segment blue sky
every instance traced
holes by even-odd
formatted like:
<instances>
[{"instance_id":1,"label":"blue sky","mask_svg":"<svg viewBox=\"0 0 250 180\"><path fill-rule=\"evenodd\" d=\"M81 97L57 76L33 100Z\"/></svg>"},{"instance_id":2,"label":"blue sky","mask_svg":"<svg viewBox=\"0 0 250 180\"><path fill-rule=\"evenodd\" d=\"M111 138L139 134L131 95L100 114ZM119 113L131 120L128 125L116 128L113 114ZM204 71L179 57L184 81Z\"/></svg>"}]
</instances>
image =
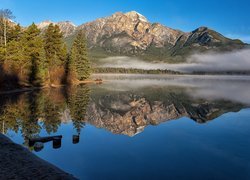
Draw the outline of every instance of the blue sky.
<instances>
[{"instance_id":1,"label":"blue sky","mask_svg":"<svg viewBox=\"0 0 250 180\"><path fill-rule=\"evenodd\" d=\"M11 9L16 17L15 21L19 22L23 25L28 25L34 22L36 23L45 20L60 21L69 20L78 25L90 21L95 20L96 18L108 16L116 12L126 12L134 10L144 15L152 22L158 22L170 27L186 31L190 31L200 26L207 26L218 31L227 36L234 38L240 38L246 42L250 42L250 0L171 0L0 0L0 8L7 8Z\"/></svg>"}]
</instances>

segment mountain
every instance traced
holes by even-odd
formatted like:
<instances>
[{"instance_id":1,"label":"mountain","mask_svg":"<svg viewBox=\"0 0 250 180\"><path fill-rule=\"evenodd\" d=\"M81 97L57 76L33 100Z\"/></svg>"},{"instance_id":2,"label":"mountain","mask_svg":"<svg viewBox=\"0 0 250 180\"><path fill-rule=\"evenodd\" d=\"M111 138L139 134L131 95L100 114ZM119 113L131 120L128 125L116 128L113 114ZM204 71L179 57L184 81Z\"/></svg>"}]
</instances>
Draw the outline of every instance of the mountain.
<instances>
[{"instance_id":1,"label":"mountain","mask_svg":"<svg viewBox=\"0 0 250 180\"><path fill-rule=\"evenodd\" d=\"M63 22L58 22L57 25L59 26L63 33L65 37L67 37L75 33L75 31L77 27L76 25L69 21L61 21Z\"/></svg>"},{"instance_id":2,"label":"mountain","mask_svg":"<svg viewBox=\"0 0 250 180\"><path fill-rule=\"evenodd\" d=\"M101 18L91 22L81 25L76 29L83 29L86 33L87 38L92 54L97 53L118 55L139 56L145 59L163 60L167 59L171 59L171 61L182 61L182 58L190 54L194 51L206 51L210 50L221 51L228 51L234 49L240 49L244 47L244 43L239 40L231 40L216 32L206 27L201 27L191 32L187 33L164 26L158 23L151 23L142 15L134 11L123 14L118 12L109 17Z\"/></svg>"},{"instance_id":3,"label":"mountain","mask_svg":"<svg viewBox=\"0 0 250 180\"><path fill-rule=\"evenodd\" d=\"M176 62L180 61L184 61L185 57L195 52L214 51L231 51L231 50L244 48L246 44L239 40L233 40L225 37L221 34L213 30L206 27L200 27L191 32L185 32L167 27L158 23L152 23L147 20L147 18L137 12L134 11L125 13L118 12L109 17L100 18L94 21L83 24L77 27L72 23L67 21L65 22L57 23L64 34L66 41L70 46L77 31L80 30L85 30L88 45L90 49L90 56L94 59L98 59L109 56L116 55L137 56L145 60L164 61ZM37 25L42 29L50 24L46 21L44 22Z\"/></svg>"},{"instance_id":4,"label":"mountain","mask_svg":"<svg viewBox=\"0 0 250 180\"><path fill-rule=\"evenodd\" d=\"M36 24L39 29L44 30L52 23L52 24L56 24L52 22L53 21L47 20L45 21L44 21L40 23Z\"/></svg>"},{"instance_id":5,"label":"mountain","mask_svg":"<svg viewBox=\"0 0 250 180\"><path fill-rule=\"evenodd\" d=\"M42 30L43 32L52 22L52 24L57 25L59 26L64 36L65 37L66 37L70 36L74 34L77 26L72 23L73 22L67 21L58 22L56 23L49 20L45 21L44 21L38 24L37 23L38 28Z\"/></svg>"}]
</instances>

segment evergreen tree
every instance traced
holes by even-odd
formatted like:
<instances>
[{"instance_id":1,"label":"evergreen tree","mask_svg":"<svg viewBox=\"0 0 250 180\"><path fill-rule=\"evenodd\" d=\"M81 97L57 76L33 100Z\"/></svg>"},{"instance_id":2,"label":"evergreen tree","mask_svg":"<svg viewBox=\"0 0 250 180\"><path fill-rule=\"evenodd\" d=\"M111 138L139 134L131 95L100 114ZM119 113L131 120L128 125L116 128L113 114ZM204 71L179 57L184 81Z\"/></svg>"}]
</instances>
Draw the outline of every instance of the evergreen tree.
<instances>
[{"instance_id":1,"label":"evergreen tree","mask_svg":"<svg viewBox=\"0 0 250 180\"><path fill-rule=\"evenodd\" d=\"M22 31L20 25L16 25L15 27L10 30L9 42L8 43L6 48L7 50L6 56L6 60L5 64L11 68L9 69L17 73L21 72L26 57L24 55L24 45L21 40L22 36Z\"/></svg>"},{"instance_id":2,"label":"evergreen tree","mask_svg":"<svg viewBox=\"0 0 250 180\"><path fill-rule=\"evenodd\" d=\"M65 45L63 41L63 36L60 30L59 26L51 24L50 24L45 32L44 38L45 44L45 46L44 46L47 63L49 64L50 80L53 83L61 83L63 77L65 72L64 73L64 68L67 57L67 50Z\"/></svg>"},{"instance_id":3,"label":"evergreen tree","mask_svg":"<svg viewBox=\"0 0 250 180\"><path fill-rule=\"evenodd\" d=\"M74 83L75 80L77 80L77 75L76 68L74 60L71 56L72 53L67 56L67 60L65 66L65 74L64 81L67 83L65 84L70 84Z\"/></svg>"},{"instance_id":4,"label":"evergreen tree","mask_svg":"<svg viewBox=\"0 0 250 180\"><path fill-rule=\"evenodd\" d=\"M70 54L70 56L68 64L69 71L71 74L75 74L78 80L83 80L87 79L90 75L90 64L89 60L87 56L87 48L85 35L83 31L81 30L80 30L77 35L74 41Z\"/></svg>"},{"instance_id":5,"label":"evergreen tree","mask_svg":"<svg viewBox=\"0 0 250 180\"><path fill-rule=\"evenodd\" d=\"M40 35L40 31L34 23L32 25L28 27L24 34L23 40L25 45L26 45L25 53L26 55L29 68L29 82L34 85L43 85L46 81L48 69L48 65L45 60L45 56L43 39Z\"/></svg>"},{"instance_id":6,"label":"evergreen tree","mask_svg":"<svg viewBox=\"0 0 250 180\"><path fill-rule=\"evenodd\" d=\"M67 52L67 47L65 43L64 42L63 35L58 25L55 25L54 28L54 44L56 53L58 57L57 60L56 64L60 66L64 66L66 60Z\"/></svg>"},{"instance_id":7,"label":"evergreen tree","mask_svg":"<svg viewBox=\"0 0 250 180\"><path fill-rule=\"evenodd\" d=\"M54 27L52 23L48 26L48 27L45 32L44 39L45 44L44 45L45 53L46 57L46 61L47 61L49 65L51 65L55 54L55 51L53 45L53 33Z\"/></svg>"},{"instance_id":8,"label":"evergreen tree","mask_svg":"<svg viewBox=\"0 0 250 180\"><path fill-rule=\"evenodd\" d=\"M22 33L23 35L22 29L20 25L21 24L19 24L15 25L12 29L11 27L9 31L8 35L9 33L8 41L14 41L12 40L19 41L21 40Z\"/></svg>"},{"instance_id":9,"label":"evergreen tree","mask_svg":"<svg viewBox=\"0 0 250 180\"><path fill-rule=\"evenodd\" d=\"M4 62L5 56L5 48L4 47L0 45L0 66L2 67ZM1 73L1 72L0 71L0 73Z\"/></svg>"},{"instance_id":10,"label":"evergreen tree","mask_svg":"<svg viewBox=\"0 0 250 180\"><path fill-rule=\"evenodd\" d=\"M68 52L66 43L63 43L63 46L61 52L61 57L64 67L66 63L68 58Z\"/></svg>"},{"instance_id":11,"label":"evergreen tree","mask_svg":"<svg viewBox=\"0 0 250 180\"><path fill-rule=\"evenodd\" d=\"M44 46L46 54L46 58L50 66L60 66L64 65L67 52L67 48L65 51L65 47L66 47L63 41L63 36L60 30L59 26L55 25L55 26L51 23L48 27L46 31L44 36L45 46Z\"/></svg>"}]
</instances>

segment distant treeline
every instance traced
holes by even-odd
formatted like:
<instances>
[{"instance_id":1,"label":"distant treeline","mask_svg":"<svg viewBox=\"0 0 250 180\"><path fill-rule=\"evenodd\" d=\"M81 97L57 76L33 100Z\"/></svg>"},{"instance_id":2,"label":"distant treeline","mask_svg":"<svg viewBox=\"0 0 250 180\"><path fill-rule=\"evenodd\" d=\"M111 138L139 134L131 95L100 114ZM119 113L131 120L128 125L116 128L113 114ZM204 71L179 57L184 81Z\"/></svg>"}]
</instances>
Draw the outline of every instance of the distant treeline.
<instances>
[{"instance_id":1,"label":"distant treeline","mask_svg":"<svg viewBox=\"0 0 250 180\"><path fill-rule=\"evenodd\" d=\"M92 71L94 73L109 73L128 74L164 74L183 75L250 75L250 71L212 71L208 72L202 71L196 71L188 73L181 72L169 70L163 70L159 69L149 70L133 68L121 68L103 67L95 67L97 68L93 68Z\"/></svg>"},{"instance_id":2,"label":"distant treeline","mask_svg":"<svg viewBox=\"0 0 250 180\"><path fill-rule=\"evenodd\" d=\"M193 72L192 73L192 74L197 75L250 75L250 71L212 71L208 72L200 71L195 71Z\"/></svg>"},{"instance_id":3,"label":"distant treeline","mask_svg":"<svg viewBox=\"0 0 250 180\"><path fill-rule=\"evenodd\" d=\"M98 68L94 68L93 71L95 73L115 73L132 74L183 74L180 72L169 70L163 70L159 69L149 70L142 69L130 68L118 68L104 67L100 67Z\"/></svg>"},{"instance_id":4,"label":"distant treeline","mask_svg":"<svg viewBox=\"0 0 250 180\"><path fill-rule=\"evenodd\" d=\"M68 50L61 32L59 26L51 24L48 27L45 31L41 32L34 23L26 28L22 28L18 23L17 25L10 20L14 18L11 11L7 9L0 10L0 88L9 88L7 89L26 86L47 86L52 84L73 83L78 80L83 80L89 77L90 73L90 64L87 55L87 49L85 35L83 31L79 31L70 50Z\"/></svg>"}]
</instances>

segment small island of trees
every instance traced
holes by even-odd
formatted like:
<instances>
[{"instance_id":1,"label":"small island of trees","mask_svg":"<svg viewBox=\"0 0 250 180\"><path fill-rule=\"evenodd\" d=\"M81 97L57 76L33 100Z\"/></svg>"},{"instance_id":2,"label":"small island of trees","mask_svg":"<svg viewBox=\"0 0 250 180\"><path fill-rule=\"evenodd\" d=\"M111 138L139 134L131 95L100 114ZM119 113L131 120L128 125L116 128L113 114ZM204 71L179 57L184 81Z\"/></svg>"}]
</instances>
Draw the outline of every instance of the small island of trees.
<instances>
[{"instance_id":1,"label":"small island of trees","mask_svg":"<svg viewBox=\"0 0 250 180\"><path fill-rule=\"evenodd\" d=\"M59 26L51 24L47 28L43 33L33 22L28 28L23 28L18 24L13 23L12 20L14 17L11 11L7 9L2 9L0 12L0 88L8 89L26 87L39 87L66 84L71 84L85 80L90 76L90 64L87 55L87 49L85 35L83 31L79 30L71 48L68 50L63 38L63 35L60 30Z\"/></svg>"}]
</instances>

